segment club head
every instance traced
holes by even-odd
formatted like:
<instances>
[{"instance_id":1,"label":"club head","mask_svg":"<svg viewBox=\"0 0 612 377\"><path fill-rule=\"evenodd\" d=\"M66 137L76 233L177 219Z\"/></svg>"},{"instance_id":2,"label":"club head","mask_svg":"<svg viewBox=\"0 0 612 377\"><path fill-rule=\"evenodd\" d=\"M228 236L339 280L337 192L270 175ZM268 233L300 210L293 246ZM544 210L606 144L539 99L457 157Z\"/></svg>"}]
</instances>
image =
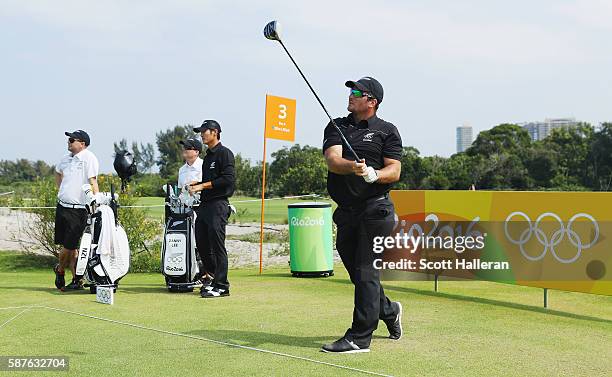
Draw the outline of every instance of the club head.
<instances>
[{"instance_id":1,"label":"club head","mask_svg":"<svg viewBox=\"0 0 612 377\"><path fill-rule=\"evenodd\" d=\"M267 39L272 40L280 41L280 23L277 21L271 21L265 26L264 31L264 35Z\"/></svg>"}]
</instances>

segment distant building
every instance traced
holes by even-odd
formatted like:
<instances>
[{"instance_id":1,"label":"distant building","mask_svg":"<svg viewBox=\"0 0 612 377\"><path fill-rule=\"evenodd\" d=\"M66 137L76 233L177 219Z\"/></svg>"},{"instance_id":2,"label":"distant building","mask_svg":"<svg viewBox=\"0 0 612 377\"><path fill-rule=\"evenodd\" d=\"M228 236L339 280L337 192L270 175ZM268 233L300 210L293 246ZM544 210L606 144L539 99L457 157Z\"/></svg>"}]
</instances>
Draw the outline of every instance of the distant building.
<instances>
[{"instance_id":1,"label":"distant building","mask_svg":"<svg viewBox=\"0 0 612 377\"><path fill-rule=\"evenodd\" d=\"M524 129L528 131L533 142L534 141L541 140L545 138L550 135L553 129L576 126L579 122L574 118L548 118L541 122L531 122L520 124Z\"/></svg>"},{"instance_id":2,"label":"distant building","mask_svg":"<svg viewBox=\"0 0 612 377\"><path fill-rule=\"evenodd\" d=\"M473 141L473 131L471 126L467 125L463 125L456 128L456 145L457 153L463 152L470 147Z\"/></svg>"}]
</instances>

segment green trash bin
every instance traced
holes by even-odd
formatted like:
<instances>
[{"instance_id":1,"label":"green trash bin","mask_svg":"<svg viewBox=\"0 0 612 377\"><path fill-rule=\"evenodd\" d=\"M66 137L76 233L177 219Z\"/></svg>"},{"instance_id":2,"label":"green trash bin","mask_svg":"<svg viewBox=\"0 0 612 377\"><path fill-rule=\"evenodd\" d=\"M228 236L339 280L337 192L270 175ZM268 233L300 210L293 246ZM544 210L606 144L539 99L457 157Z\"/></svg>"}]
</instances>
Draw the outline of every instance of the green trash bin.
<instances>
[{"instance_id":1,"label":"green trash bin","mask_svg":"<svg viewBox=\"0 0 612 377\"><path fill-rule=\"evenodd\" d=\"M288 215L290 246L290 268L293 276L333 276L333 270L332 207L330 203L322 202L302 202L288 205Z\"/></svg>"}]
</instances>

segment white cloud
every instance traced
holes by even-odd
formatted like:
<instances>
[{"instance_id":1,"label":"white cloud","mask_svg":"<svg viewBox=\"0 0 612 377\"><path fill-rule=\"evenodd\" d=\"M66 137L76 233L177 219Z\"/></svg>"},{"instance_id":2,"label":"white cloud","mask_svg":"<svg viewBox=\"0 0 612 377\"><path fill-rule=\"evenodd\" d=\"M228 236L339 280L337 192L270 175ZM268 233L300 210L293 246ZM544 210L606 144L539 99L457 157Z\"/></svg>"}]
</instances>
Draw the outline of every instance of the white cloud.
<instances>
[{"instance_id":1,"label":"white cloud","mask_svg":"<svg viewBox=\"0 0 612 377\"><path fill-rule=\"evenodd\" d=\"M8 16L28 19L42 25L65 33L66 38L80 47L90 47L103 50L152 50L164 43L164 34L172 31L176 21L181 15L200 16L204 21L208 14L221 7L220 3L215 1L185 1L115 1L69 0L56 0L52 1L38 0L21 1L17 0L4 0L0 8L4 17Z\"/></svg>"},{"instance_id":2,"label":"white cloud","mask_svg":"<svg viewBox=\"0 0 612 377\"><path fill-rule=\"evenodd\" d=\"M0 97L6 105L0 121L20 127L55 124L58 130L41 129L47 139L63 133L64 127L77 128L86 123L101 139L95 148L110 144L120 135L149 142L156 131L177 123L193 122L204 117L216 117L229 125L225 139L248 157L260 158L260 116L265 92L298 98L298 142L320 145L319 128L326 118L278 45L262 38L264 23L277 18L283 23L286 44L333 114L343 114L347 103L343 79L371 74L380 79L387 94L381 114L400 126L408 144L416 146L427 154L450 154L454 149L454 127L467 119L478 130L506 120L527 120L571 114L581 119L610 119L610 49L602 48L608 43L610 6L604 1L518 0L510 2L478 0L410 2L406 1L244 1L164 0L138 1L0 0L0 43L6 48L1 70L12 73L0 90ZM1 153L20 156L21 151L8 146Z\"/></svg>"},{"instance_id":3,"label":"white cloud","mask_svg":"<svg viewBox=\"0 0 612 377\"><path fill-rule=\"evenodd\" d=\"M300 27L311 29L318 39L333 35L333 40L349 41L353 48L366 50L370 46L409 50L434 60L459 61L475 60L523 64L554 62L562 59L567 63L583 62L592 57L592 51L586 51L574 28L564 24L552 25L543 13L539 18L520 18L520 12L537 13L537 8L518 7L507 14L492 2L481 3L477 6L471 2L461 2L469 10L429 1L427 7L419 6L406 2L377 2L374 6L371 0L353 0L350 4L326 1L319 4L299 5L291 3L286 5L287 12L300 20Z\"/></svg>"},{"instance_id":4,"label":"white cloud","mask_svg":"<svg viewBox=\"0 0 612 377\"><path fill-rule=\"evenodd\" d=\"M612 2L608 0L581 0L558 5L558 10L577 22L580 26L607 31L612 30Z\"/></svg>"}]
</instances>

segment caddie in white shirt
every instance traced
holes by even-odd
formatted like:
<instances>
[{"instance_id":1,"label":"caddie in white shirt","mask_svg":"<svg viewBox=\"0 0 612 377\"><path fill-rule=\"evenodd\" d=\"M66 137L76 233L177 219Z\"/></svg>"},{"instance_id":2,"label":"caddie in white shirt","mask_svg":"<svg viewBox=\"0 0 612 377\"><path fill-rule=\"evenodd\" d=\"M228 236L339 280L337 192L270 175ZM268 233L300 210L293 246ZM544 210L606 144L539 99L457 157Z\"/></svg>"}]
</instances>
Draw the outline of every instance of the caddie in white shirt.
<instances>
[{"instance_id":1,"label":"caddie in white shirt","mask_svg":"<svg viewBox=\"0 0 612 377\"><path fill-rule=\"evenodd\" d=\"M72 132L64 132L68 138L68 154L57 164L55 175L58 188L58 200L55 219L55 243L63 246L59 256L59 263L53 268L56 276L55 285L61 291L68 289L83 289L82 282L75 279L75 272L79 243L81 237L87 224L86 200L83 185L90 184L94 194L98 193L97 177L99 170L99 163L97 158L88 148L90 141L89 135L83 129ZM64 274L67 267L71 270L73 278L72 282L66 287Z\"/></svg>"},{"instance_id":2,"label":"caddie in white shirt","mask_svg":"<svg viewBox=\"0 0 612 377\"><path fill-rule=\"evenodd\" d=\"M203 146L201 142L193 137L179 142L183 147L183 151L182 153L185 164L180 167L178 175L178 185L181 189L195 181L200 182L202 178L202 168L203 160L199 157L202 151Z\"/></svg>"},{"instance_id":3,"label":"caddie in white shirt","mask_svg":"<svg viewBox=\"0 0 612 377\"><path fill-rule=\"evenodd\" d=\"M178 175L178 187L182 190L187 186L195 182L200 182L202 179L202 170L203 160L199 157L202 152L203 145L197 138L189 138L178 142L183 146L182 156L185 162L185 164L180 167ZM203 262L200 259L200 255L196 251L196 257L200 272L195 277L194 286L201 286L203 283L211 281L212 279L205 270ZM194 214L198 207L196 204L193 206Z\"/></svg>"}]
</instances>

